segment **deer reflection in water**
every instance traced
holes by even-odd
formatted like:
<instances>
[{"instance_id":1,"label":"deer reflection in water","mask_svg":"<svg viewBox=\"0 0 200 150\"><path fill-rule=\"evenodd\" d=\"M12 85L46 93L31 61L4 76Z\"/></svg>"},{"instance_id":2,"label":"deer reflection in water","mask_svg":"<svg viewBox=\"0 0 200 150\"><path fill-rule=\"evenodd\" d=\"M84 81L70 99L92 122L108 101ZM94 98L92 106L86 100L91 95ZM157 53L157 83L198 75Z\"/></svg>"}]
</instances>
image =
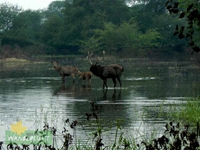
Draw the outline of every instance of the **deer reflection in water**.
<instances>
[{"instance_id":1,"label":"deer reflection in water","mask_svg":"<svg viewBox=\"0 0 200 150\"><path fill-rule=\"evenodd\" d=\"M103 95L102 99L105 100L110 100L114 101L117 100L121 100L121 89L117 92L116 88L115 90L114 88L113 92L111 96L108 96L108 89L104 90L103 91Z\"/></svg>"},{"instance_id":2,"label":"deer reflection in water","mask_svg":"<svg viewBox=\"0 0 200 150\"><path fill-rule=\"evenodd\" d=\"M90 96L91 92L91 86L90 84L86 85L75 85L77 84L67 85L67 86L64 84L63 84L57 88L54 92L53 95L58 95L56 96L62 95L66 95L67 97L80 98L78 99L84 98L88 96Z\"/></svg>"}]
</instances>

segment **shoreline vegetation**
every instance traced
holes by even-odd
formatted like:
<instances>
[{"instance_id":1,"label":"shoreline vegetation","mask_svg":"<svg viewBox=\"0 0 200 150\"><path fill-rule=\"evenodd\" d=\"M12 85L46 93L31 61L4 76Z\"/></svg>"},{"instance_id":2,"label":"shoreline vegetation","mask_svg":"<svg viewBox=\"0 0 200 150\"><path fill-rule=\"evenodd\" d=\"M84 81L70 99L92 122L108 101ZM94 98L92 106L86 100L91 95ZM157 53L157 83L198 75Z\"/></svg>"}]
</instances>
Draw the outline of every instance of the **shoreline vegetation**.
<instances>
[{"instance_id":1,"label":"shoreline vegetation","mask_svg":"<svg viewBox=\"0 0 200 150\"><path fill-rule=\"evenodd\" d=\"M115 62L119 64L127 63L134 61L135 65L145 64L146 65L157 66L170 65L170 67L168 67L169 73L169 74L173 76L173 75L180 74L184 72L191 72L195 69L199 73L198 68L200 67L200 63L197 58L193 58L189 59L181 60L174 59L170 60L159 60L150 58L142 57L138 57L134 58L130 57L110 56L105 56L105 60L111 63L115 63ZM18 66L21 66L31 64L43 64L48 63L54 60L59 61L65 61L72 64L74 62L78 61L82 61L86 64L86 57L83 55L77 55L79 56L73 55L38 55L40 56L26 57L15 57L1 58L0 61L1 70L4 68L14 68ZM98 59L96 58L98 57L91 58L95 60Z\"/></svg>"},{"instance_id":2,"label":"shoreline vegetation","mask_svg":"<svg viewBox=\"0 0 200 150\"><path fill-rule=\"evenodd\" d=\"M121 149L128 150L151 150L164 149L168 150L173 149L196 150L200 148L199 137L199 130L197 133L192 126L188 123L184 123L171 121L166 123L163 127L163 132L158 135L157 133L149 133L148 138L141 134L140 140L132 134L131 135L127 132L122 129L119 120L117 120L115 125L116 131L114 135L114 140L107 143L106 140L106 130L105 130L99 126L92 132L86 141L82 140L77 137L76 132L79 126L83 126L76 120L72 121L66 118L62 132L55 127L50 127L47 122L43 127L43 129L37 129L34 134L37 134L37 138L41 139L38 143L32 144L34 143L28 144L21 144L21 141L14 141L17 139L9 138L13 140L4 142L0 140L0 147L2 150L6 146L7 149L24 150L32 149L37 150L43 150L41 149L51 150L105 150L103 149L110 150L117 150ZM51 141L46 142L46 138L44 132L50 132L47 138L52 135ZM100 120L96 119L97 120L88 120L88 122L92 122L98 125ZM71 131L67 131L69 127ZM39 135L39 133L43 133ZM23 140L26 141L26 139Z\"/></svg>"}]
</instances>

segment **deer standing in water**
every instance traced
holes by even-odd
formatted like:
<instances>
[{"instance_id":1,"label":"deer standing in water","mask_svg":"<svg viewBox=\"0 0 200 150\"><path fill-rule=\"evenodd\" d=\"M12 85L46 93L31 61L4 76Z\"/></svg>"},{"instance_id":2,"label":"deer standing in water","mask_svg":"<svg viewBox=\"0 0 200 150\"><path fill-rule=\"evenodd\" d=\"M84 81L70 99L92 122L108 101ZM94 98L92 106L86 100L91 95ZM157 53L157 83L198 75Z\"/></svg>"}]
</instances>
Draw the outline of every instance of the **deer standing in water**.
<instances>
[{"instance_id":1,"label":"deer standing in water","mask_svg":"<svg viewBox=\"0 0 200 150\"><path fill-rule=\"evenodd\" d=\"M72 66L60 66L58 65L58 61L53 61L50 63L52 63L54 68L59 74L62 78L62 83L65 83L65 76L71 76L73 79L73 84L75 82L75 78L77 73L78 73L78 69L76 67Z\"/></svg>"},{"instance_id":2,"label":"deer standing in water","mask_svg":"<svg viewBox=\"0 0 200 150\"><path fill-rule=\"evenodd\" d=\"M122 86L121 82L121 78L120 80L123 70L124 72L124 68L121 66L117 64L113 64L102 66L97 64L103 61L104 59L105 53L103 50L103 56L101 60L98 56L98 61L97 59L96 63L92 63L92 60L91 62L90 58L92 54L91 52L91 55L88 51L88 56L86 58L90 65L91 65L90 67L90 71L95 75L103 80L103 90L105 87L108 88L107 84L107 80L108 78L112 78L114 84L114 88L115 88L117 83L116 80L117 79L120 85L120 87Z\"/></svg>"},{"instance_id":3,"label":"deer standing in water","mask_svg":"<svg viewBox=\"0 0 200 150\"><path fill-rule=\"evenodd\" d=\"M81 72L79 69L78 72L79 79L83 80L87 80L88 83L91 84L91 80L92 74L90 71L86 72Z\"/></svg>"}]
</instances>

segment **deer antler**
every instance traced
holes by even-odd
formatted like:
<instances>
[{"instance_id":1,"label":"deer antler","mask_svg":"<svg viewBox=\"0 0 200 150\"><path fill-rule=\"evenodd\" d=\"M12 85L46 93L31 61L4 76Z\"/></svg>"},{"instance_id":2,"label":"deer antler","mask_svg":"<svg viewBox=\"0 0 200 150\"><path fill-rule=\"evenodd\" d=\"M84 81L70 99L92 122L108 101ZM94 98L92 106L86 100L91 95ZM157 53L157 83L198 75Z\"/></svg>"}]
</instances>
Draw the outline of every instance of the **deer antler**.
<instances>
[{"instance_id":1,"label":"deer antler","mask_svg":"<svg viewBox=\"0 0 200 150\"><path fill-rule=\"evenodd\" d=\"M91 66L93 64L91 60L90 61L90 57L92 54L91 52L90 54L88 50L88 57L87 55L86 59L89 63Z\"/></svg>"},{"instance_id":2,"label":"deer antler","mask_svg":"<svg viewBox=\"0 0 200 150\"><path fill-rule=\"evenodd\" d=\"M98 59L96 63L94 64L97 64L103 61L104 60L105 52L105 51L103 51L103 56L101 60L98 56Z\"/></svg>"}]
</instances>

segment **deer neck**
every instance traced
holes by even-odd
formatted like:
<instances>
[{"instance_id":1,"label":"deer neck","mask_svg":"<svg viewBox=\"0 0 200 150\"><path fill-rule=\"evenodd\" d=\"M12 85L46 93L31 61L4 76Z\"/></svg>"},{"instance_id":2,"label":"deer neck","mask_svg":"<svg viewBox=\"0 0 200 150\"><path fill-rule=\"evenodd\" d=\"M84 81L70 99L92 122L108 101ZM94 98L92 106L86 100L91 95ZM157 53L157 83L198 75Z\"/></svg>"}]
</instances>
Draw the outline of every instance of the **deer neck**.
<instances>
[{"instance_id":1,"label":"deer neck","mask_svg":"<svg viewBox=\"0 0 200 150\"><path fill-rule=\"evenodd\" d=\"M95 75L99 77L101 77L103 71L103 67L99 66L98 67L92 68L90 71Z\"/></svg>"},{"instance_id":2,"label":"deer neck","mask_svg":"<svg viewBox=\"0 0 200 150\"><path fill-rule=\"evenodd\" d=\"M78 75L82 75L83 73L82 72L78 70Z\"/></svg>"},{"instance_id":3,"label":"deer neck","mask_svg":"<svg viewBox=\"0 0 200 150\"><path fill-rule=\"evenodd\" d=\"M59 72L61 70L62 66L54 66L55 70Z\"/></svg>"}]
</instances>

